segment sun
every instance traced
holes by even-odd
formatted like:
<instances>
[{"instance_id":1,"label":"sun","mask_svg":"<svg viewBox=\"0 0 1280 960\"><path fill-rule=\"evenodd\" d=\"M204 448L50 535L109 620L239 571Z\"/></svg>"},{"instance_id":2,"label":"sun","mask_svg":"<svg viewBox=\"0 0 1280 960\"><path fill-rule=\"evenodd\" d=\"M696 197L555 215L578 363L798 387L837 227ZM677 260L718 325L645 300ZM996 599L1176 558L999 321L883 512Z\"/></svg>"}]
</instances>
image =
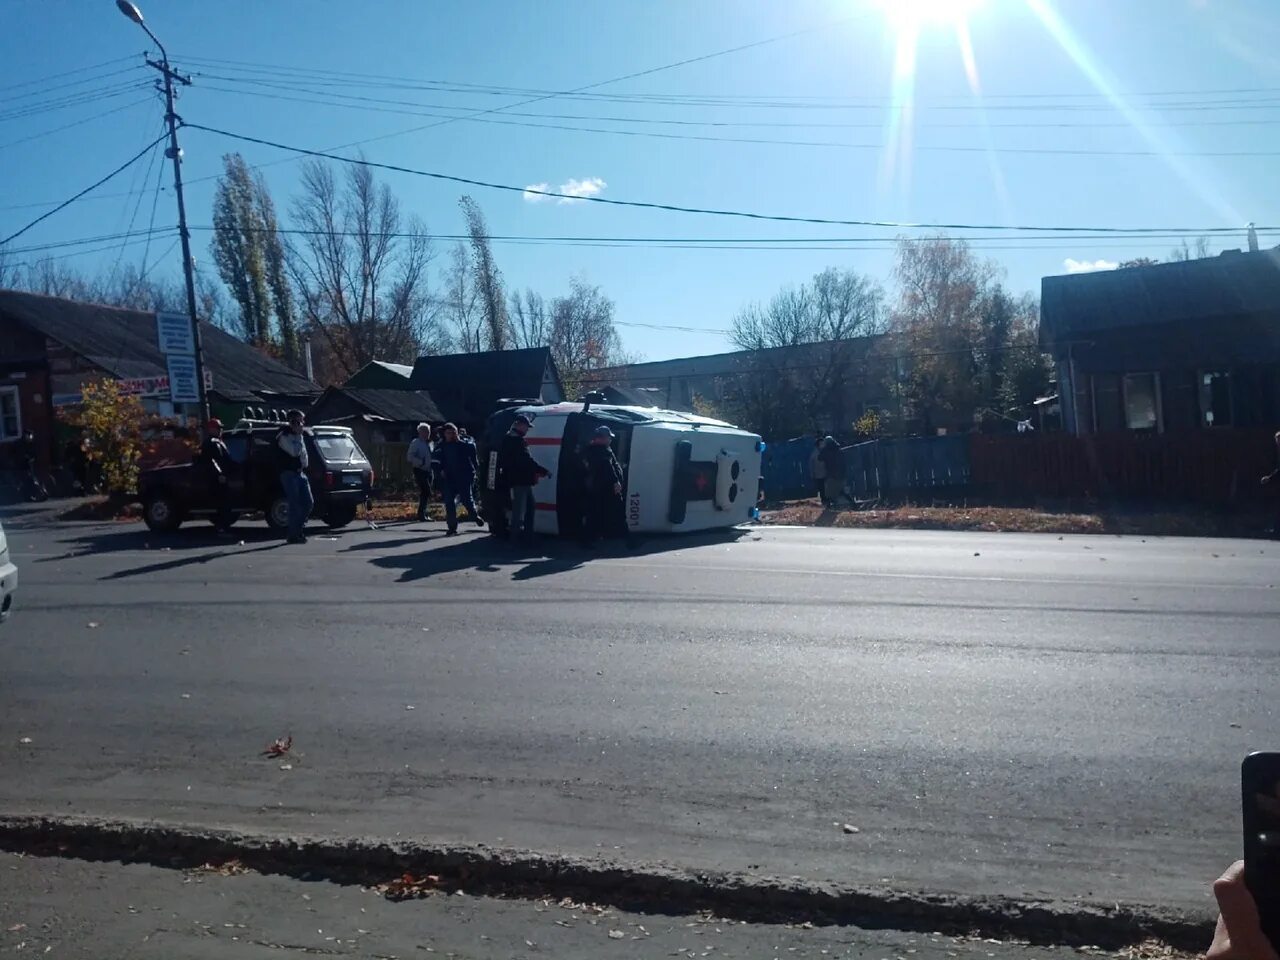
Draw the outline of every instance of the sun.
<instances>
[{"instance_id":1,"label":"sun","mask_svg":"<svg viewBox=\"0 0 1280 960\"><path fill-rule=\"evenodd\" d=\"M897 31L915 33L928 26L963 26L982 4L983 0L877 0L877 4L889 22Z\"/></svg>"}]
</instances>

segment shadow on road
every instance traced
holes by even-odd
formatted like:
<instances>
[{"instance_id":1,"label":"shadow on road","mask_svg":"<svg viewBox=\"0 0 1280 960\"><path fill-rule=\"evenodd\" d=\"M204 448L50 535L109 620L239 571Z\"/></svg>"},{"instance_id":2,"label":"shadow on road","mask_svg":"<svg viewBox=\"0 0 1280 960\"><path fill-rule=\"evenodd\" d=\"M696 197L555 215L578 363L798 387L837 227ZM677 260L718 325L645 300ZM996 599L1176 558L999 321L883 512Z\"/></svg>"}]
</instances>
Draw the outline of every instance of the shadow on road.
<instances>
[{"instance_id":1,"label":"shadow on road","mask_svg":"<svg viewBox=\"0 0 1280 960\"><path fill-rule=\"evenodd\" d=\"M429 546L417 553L373 557L369 562L384 569L401 571L397 582L411 582L443 574L471 570L487 573L500 573L505 567L515 567L510 579L524 581L565 573L581 567L596 558L650 556L705 546L735 543L748 535L749 531L741 529L726 529L692 534L654 535L628 550L621 542L608 542L589 549L573 542L554 538L543 538L530 547L514 545L490 536L470 536L442 545L434 544L442 535L431 536ZM391 541L374 541L348 546L344 552L380 549L423 542L423 537Z\"/></svg>"},{"instance_id":2,"label":"shadow on road","mask_svg":"<svg viewBox=\"0 0 1280 960\"><path fill-rule=\"evenodd\" d=\"M132 551L204 551L204 555L191 558L189 562L200 562L240 551L223 549L211 554L207 553L212 549L251 544L264 544L263 550L284 544L284 534L263 526L236 526L228 537L219 537L210 525L194 523L171 533L156 533L137 523L99 526L62 541L66 552L41 558L35 562L56 562L83 556ZM366 527L353 525L347 528L331 529L317 525L308 527L308 537L336 539L365 531ZM128 571L121 571L119 576L128 575Z\"/></svg>"}]
</instances>

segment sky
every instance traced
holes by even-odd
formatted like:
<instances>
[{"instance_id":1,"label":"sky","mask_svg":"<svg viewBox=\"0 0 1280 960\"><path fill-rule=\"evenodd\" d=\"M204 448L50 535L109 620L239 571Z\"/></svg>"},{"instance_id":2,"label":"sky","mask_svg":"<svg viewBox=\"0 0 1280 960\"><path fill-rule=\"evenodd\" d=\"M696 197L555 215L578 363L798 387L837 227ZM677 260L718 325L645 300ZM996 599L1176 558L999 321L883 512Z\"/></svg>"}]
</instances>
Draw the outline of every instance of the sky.
<instances>
[{"instance_id":1,"label":"sky","mask_svg":"<svg viewBox=\"0 0 1280 960\"><path fill-rule=\"evenodd\" d=\"M458 197L469 192L482 205L492 235L589 240L494 242L508 287L557 295L580 275L613 298L625 348L649 360L723 351L734 313L830 266L854 269L892 287L894 237L926 237L930 227L811 224L605 205L584 197L792 217L902 224L944 224L1002 266L1011 291L1038 293L1040 277L1170 254L1177 236L1106 235L1112 229L1230 229L1210 242L1211 251L1245 246L1244 225L1257 222L1265 245L1280 243L1280 193L1274 189L1280 132L1280 7L1272 0L623 0L610 1L280 0L138 1L176 66L193 76L177 108L184 120L233 133L425 171L566 195L555 199L379 170L405 208L439 237L465 231ZM7 236L133 157L161 133L162 112L141 57L153 44L107 0L7 3L0 50L0 237ZM181 259L171 239L33 248L147 228L154 200L157 227L177 222L170 177L150 155L9 243L13 260L52 256L91 272L145 259L155 274L177 274ZM181 131L194 257L210 270L211 203L223 153L238 150L263 172L287 224L300 166L295 154L190 128ZM1020 232L1010 227L1084 227L1075 234ZM450 240L436 244L442 266Z\"/></svg>"}]
</instances>

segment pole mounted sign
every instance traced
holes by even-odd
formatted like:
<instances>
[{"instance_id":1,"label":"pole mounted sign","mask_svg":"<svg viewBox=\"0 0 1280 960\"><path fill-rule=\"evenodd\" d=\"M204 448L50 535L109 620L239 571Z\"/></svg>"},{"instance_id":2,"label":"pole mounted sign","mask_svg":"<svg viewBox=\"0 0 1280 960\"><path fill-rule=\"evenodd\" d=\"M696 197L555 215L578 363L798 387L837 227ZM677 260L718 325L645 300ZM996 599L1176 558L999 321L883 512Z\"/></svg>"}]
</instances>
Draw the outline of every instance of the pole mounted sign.
<instances>
[{"instance_id":1,"label":"pole mounted sign","mask_svg":"<svg viewBox=\"0 0 1280 960\"><path fill-rule=\"evenodd\" d=\"M156 318L158 344L160 352L166 355L194 356L195 348L192 325L188 315L158 312Z\"/></svg>"}]
</instances>

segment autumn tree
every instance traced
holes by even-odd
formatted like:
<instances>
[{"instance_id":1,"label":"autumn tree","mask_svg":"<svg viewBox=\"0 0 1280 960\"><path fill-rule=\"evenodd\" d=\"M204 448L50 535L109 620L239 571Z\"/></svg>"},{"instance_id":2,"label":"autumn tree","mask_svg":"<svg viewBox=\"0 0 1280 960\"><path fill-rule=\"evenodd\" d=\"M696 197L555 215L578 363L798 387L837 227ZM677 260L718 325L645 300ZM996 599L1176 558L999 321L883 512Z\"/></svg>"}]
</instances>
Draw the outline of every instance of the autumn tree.
<instances>
[{"instance_id":1,"label":"autumn tree","mask_svg":"<svg viewBox=\"0 0 1280 960\"><path fill-rule=\"evenodd\" d=\"M1019 409L1034 398L1034 392L1046 385L1046 368L1037 348L1038 305L1032 297L1012 297L1002 286L996 263L977 257L963 240L938 236L899 242L895 272L900 294L892 314L888 372L891 388L904 421L927 434L938 428L966 429L989 418L1006 419L1027 412Z\"/></svg>"},{"instance_id":2,"label":"autumn tree","mask_svg":"<svg viewBox=\"0 0 1280 960\"><path fill-rule=\"evenodd\" d=\"M424 223L402 214L399 203L386 185L377 183L369 166L352 164L340 180L329 165L314 159L302 167L302 191L293 204L293 218L301 239L285 248L287 266L300 309L300 326L317 344L335 375L349 376L373 359L412 364L424 342L438 338L436 310L428 288L432 246Z\"/></svg>"},{"instance_id":3,"label":"autumn tree","mask_svg":"<svg viewBox=\"0 0 1280 960\"><path fill-rule=\"evenodd\" d=\"M473 285L484 320L484 349L499 350L508 349L510 336L503 277L493 257L486 220L478 204L469 196L464 195L458 202L463 211L471 244Z\"/></svg>"},{"instance_id":4,"label":"autumn tree","mask_svg":"<svg viewBox=\"0 0 1280 960\"><path fill-rule=\"evenodd\" d=\"M1169 259L1171 262L1186 261L1206 258L1212 255L1210 247L1210 237L1200 234L1193 243L1189 245L1185 237L1180 241L1180 246L1173 249L1170 253Z\"/></svg>"},{"instance_id":5,"label":"autumn tree","mask_svg":"<svg viewBox=\"0 0 1280 960\"><path fill-rule=\"evenodd\" d=\"M84 383L80 407L63 416L66 421L81 430L85 458L99 467L107 490L116 497L136 493L142 448L141 431L144 412L141 402L136 396L121 394L117 380L105 378Z\"/></svg>"}]
</instances>

